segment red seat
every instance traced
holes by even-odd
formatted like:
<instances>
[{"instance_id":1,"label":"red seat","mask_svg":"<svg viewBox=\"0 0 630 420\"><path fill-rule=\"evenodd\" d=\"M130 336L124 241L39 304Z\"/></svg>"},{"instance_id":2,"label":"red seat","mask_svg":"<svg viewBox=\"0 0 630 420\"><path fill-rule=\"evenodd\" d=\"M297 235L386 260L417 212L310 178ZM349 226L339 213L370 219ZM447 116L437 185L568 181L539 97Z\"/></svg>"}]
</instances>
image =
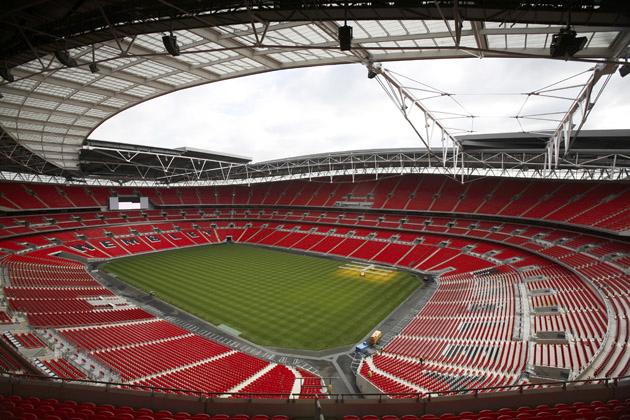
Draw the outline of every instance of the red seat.
<instances>
[{"instance_id":1,"label":"red seat","mask_svg":"<svg viewBox=\"0 0 630 420\"><path fill-rule=\"evenodd\" d=\"M114 409L114 413L117 414L121 414L130 413L130 414L134 413L135 410L131 407L125 406L121 406L123 407L118 407Z\"/></svg>"},{"instance_id":2,"label":"red seat","mask_svg":"<svg viewBox=\"0 0 630 420\"><path fill-rule=\"evenodd\" d=\"M153 415L153 410L149 408L140 408L136 410L135 409L136 414L143 415Z\"/></svg>"}]
</instances>

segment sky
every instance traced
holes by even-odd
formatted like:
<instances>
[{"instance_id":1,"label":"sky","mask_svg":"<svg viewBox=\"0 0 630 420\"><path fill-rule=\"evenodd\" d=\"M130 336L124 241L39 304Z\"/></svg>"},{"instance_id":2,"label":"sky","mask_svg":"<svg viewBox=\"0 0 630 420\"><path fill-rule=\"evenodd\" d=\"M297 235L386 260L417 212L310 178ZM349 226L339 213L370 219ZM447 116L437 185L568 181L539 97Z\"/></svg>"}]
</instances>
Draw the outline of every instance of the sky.
<instances>
[{"instance_id":1,"label":"sky","mask_svg":"<svg viewBox=\"0 0 630 420\"><path fill-rule=\"evenodd\" d=\"M392 103L376 80L368 80L366 68L358 64L350 64L277 71L218 82L186 89L153 99L117 114L98 127L89 137L95 139L165 147L190 147L244 156L260 161L317 153L376 148L422 147L421 141L396 106ZM477 133L528 131L555 128L554 121L522 120L521 126L511 117L520 113L529 115L550 112L564 112L572 101L525 94L588 70L593 64L535 59L472 59L431 60L383 63L383 67L395 73L396 77L410 87L420 87L419 82L452 95L422 101L437 116L448 116L440 112L451 112L477 116L471 126L471 119L441 120L454 135L473 129ZM583 129L630 129L630 77L623 79L615 73L597 103ZM591 73L587 72L553 87L563 87L584 82ZM548 92L560 96L575 97L579 88ZM417 128L423 127L423 120L415 111L410 118ZM418 95L433 95L415 89Z\"/></svg>"}]
</instances>

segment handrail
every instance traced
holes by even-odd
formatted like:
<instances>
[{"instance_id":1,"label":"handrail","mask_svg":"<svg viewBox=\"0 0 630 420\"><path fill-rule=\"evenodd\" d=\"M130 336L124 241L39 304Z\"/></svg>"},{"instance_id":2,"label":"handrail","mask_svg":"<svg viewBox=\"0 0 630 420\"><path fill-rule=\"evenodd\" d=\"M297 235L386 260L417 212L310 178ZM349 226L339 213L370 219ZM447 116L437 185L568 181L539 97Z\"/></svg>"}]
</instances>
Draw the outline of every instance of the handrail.
<instances>
[{"instance_id":1,"label":"handrail","mask_svg":"<svg viewBox=\"0 0 630 420\"><path fill-rule=\"evenodd\" d=\"M113 387L119 389L137 390L154 393L159 392L167 392L180 394L184 393L203 398L219 398L227 396L238 396L252 398L294 399L304 397L327 399L334 399L339 402L347 398L368 397L377 397L380 401L384 397L404 397L418 401L431 401L432 398L457 395L472 395L476 398L480 393L494 391L516 391L520 393L541 387L550 388L560 388L565 391L569 385L588 384L603 384L608 387L610 386L617 387L621 381L630 383L630 375L611 378L599 378L565 381L546 382L525 384L506 385L487 387L453 390L412 393L338 393L334 394L320 393L270 393L214 392L142 385L127 384L114 382L106 382L83 379L57 378L34 375L5 372L0 372L0 377L7 377L11 380L16 379L33 379L37 380L76 384L104 385L108 391Z\"/></svg>"}]
</instances>

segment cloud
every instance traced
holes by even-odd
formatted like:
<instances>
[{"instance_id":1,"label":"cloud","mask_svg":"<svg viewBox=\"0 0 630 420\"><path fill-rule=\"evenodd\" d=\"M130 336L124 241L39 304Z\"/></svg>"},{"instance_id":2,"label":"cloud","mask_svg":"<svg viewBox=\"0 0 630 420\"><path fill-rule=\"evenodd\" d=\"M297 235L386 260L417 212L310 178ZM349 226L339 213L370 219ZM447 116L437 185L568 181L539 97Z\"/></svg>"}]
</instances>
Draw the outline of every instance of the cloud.
<instances>
[{"instance_id":1,"label":"cloud","mask_svg":"<svg viewBox=\"0 0 630 420\"><path fill-rule=\"evenodd\" d=\"M359 65L337 65L278 71L234 79L187 89L154 99L126 110L107 121L91 134L90 138L166 147L193 147L248 156L257 161L308 154L359 149L402 147L420 147L422 143L376 81L367 79L365 68ZM513 117L520 109L524 115L564 110L571 101L531 96L522 109L526 94L591 68L588 64L546 60L504 59L461 59L384 63L385 67L397 73L400 80L410 85L412 79L446 92L460 94L454 96L475 118L473 129L482 132L505 132L553 128L553 121L522 120L521 127ZM591 115L584 129L630 128L630 104L627 100L630 84L615 74ZM448 97L423 102L433 111L465 112ZM448 127L470 130L470 120L447 120ZM586 78L586 74L577 79L569 79L564 86ZM563 92L575 95L576 90Z\"/></svg>"}]
</instances>

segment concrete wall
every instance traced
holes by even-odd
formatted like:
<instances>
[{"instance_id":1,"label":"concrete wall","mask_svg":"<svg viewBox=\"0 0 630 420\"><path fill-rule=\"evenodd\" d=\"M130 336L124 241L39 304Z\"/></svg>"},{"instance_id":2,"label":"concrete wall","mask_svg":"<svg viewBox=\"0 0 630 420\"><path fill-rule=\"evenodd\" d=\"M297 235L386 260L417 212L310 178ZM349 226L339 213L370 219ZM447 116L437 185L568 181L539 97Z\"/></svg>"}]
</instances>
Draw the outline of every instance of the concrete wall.
<instances>
[{"instance_id":1,"label":"concrete wall","mask_svg":"<svg viewBox=\"0 0 630 420\"><path fill-rule=\"evenodd\" d=\"M166 409L174 412L185 411L193 413L258 414L282 414L294 417L312 417L316 414L315 400L282 400L213 399L179 396L169 394L122 390L102 385L81 384L21 377L0 376L0 394L7 395L37 396L41 398L54 398L60 400L90 401L100 404L111 404L120 406L147 407L155 410ZM559 386L550 389L487 393L476 395L451 396L427 399L414 399L394 400L384 396L363 399L352 396L337 395L330 399L320 401L324 417L339 417L350 414L360 415L373 414L380 415L391 414L398 415L474 411L507 407L516 408L522 406L566 402L602 400L630 398L630 380L623 383L596 384Z\"/></svg>"}]
</instances>

